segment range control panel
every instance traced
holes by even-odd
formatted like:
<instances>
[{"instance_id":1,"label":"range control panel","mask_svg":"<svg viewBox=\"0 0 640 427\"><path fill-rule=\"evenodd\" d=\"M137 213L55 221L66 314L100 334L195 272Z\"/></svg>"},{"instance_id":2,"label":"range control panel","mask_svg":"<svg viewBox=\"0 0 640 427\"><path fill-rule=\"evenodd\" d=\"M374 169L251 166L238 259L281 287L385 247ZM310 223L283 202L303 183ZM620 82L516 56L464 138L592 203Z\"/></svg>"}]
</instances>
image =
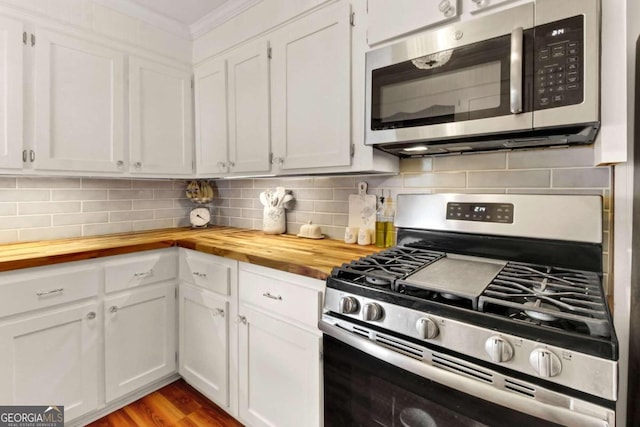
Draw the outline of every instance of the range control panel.
<instances>
[{"instance_id":1,"label":"range control panel","mask_svg":"<svg viewBox=\"0 0 640 427\"><path fill-rule=\"evenodd\" d=\"M448 202L447 205L446 219L451 220L473 221L503 223L513 223L514 204L505 203L466 203Z\"/></svg>"},{"instance_id":2,"label":"range control panel","mask_svg":"<svg viewBox=\"0 0 640 427\"><path fill-rule=\"evenodd\" d=\"M535 27L534 53L535 57L534 67L535 71L534 82L534 110L538 110L582 103L583 99L584 63L583 39L584 29L584 17L582 15Z\"/></svg>"}]
</instances>

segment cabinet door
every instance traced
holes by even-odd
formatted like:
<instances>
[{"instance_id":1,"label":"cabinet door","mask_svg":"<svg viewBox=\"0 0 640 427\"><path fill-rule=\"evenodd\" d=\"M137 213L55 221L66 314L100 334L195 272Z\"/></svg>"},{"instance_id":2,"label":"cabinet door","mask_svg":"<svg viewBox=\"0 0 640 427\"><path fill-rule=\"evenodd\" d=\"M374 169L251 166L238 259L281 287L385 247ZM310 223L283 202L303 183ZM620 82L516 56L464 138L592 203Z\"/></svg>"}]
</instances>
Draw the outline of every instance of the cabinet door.
<instances>
[{"instance_id":1,"label":"cabinet door","mask_svg":"<svg viewBox=\"0 0 640 427\"><path fill-rule=\"evenodd\" d=\"M224 299L212 293L183 284L180 289L179 324L179 372L185 379L208 397L224 408L228 408L230 404L229 387L230 374L229 355L229 303Z\"/></svg>"},{"instance_id":2,"label":"cabinet door","mask_svg":"<svg viewBox=\"0 0 640 427\"><path fill-rule=\"evenodd\" d=\"M305 18L286 26L272 37L272 95L273 151L274 167L287 170L292 169L337 166L346 166L350 165L351 66L350 8L348 2L342 2L337 5L317 12Z\"/></svg>"},{"instance_id":3,"label":"cabinet door","mask_svg":"<svg viewBox=\"0 0 640 427\"><path fill-rule=\"evenodd\" d=\"M105 325L105 355L106 397L107 403L176 371L176 339L175 284L161 284L105 298L104 303Z\"/></svg>"},{"instance_id":4,"label":"cabinet door","mask_svg":"<svg viewBox=\"0 0 640 427\"><path fill-rule=\"evenodd\" d=\"M0 324L0 386L0 403L16 405L65 405L65 422L97 409L98 374L98 340L100 316L97 312L97 304L93 302L51 311L6 323Z\"/></svg>"},{"instance_id":5,"label":"cabinet door","mask_svg":"<svg viewBox=\"0 0 640 427\"><path fill-rule=\"evenodd\" d=\"M225 174L228 170L228 134L227 111L227 84L226 61L222 59L216 59L199 66L194 70L195 90L195 107L196 145L197 174Z\"/></svg>"},{"instance_id":6,"label":"cabinet door","mask_svg":"<svg viewBox=\"0 0 640 427\"><path fill-rule=\"evenodd\" d=\"M0 168L18 169L22 167L21 153L23 148L23 49L21 44L23 29L22 22L0 16L0 62L5 66L0 67Z\"/></svg>"},{"instance_id":7,"label":"cabinet door","mask_svg":"<svg viewBox=\"0 0 640 427\"><path fill-rule=\"evenodd\" d=\"M171 67L141 58L131 57L129 61L130 79L129 93L130 107L129 115L130 137L130 169L131 173L152 174L192 174L193 148L192 126L191 76L188 71Z\"/></svg>"},{"instance_id":8,"label":"cabinet door","mask_svg":"<svg viewBox=\"0 0 640 427\"><path fill-rule=\"evenodd\" d=\"M320 351L322 337L252 309L245 305L240 305L240 313L244 318L239 333L240 419L247 424L256 427L262 426L295 427L322 425L320 408L322 403L320 390L321 384Z\"/></svg>"},{"instance_id":9,"label":"cabinet door","mask_svg":"<svg viewBox=\"0 0 640 427\"><path fill-rule=\"evenodd\" d=\"M458 16L459 12L457 5L458 0L399 0L395 1L381 0L368 0L368 14L369 22L367 34L367 42L371 45L427 27L446 22Z\"/></svg>"},{"instance_id":10,"label":"cabinet door","mask_svg":"<svg viewBox=\"0 0 640 427\"><path fill-rule=\"evenodd\" d=\"M270 171L269 116L269 81L268 58L268 45L266 41L260 41L240 48L227 58L228 74L229 129L230 169L231 173L266 172Z\"/></svg>"},{"instance_id":11,"label":"cabinet door","mask_svg":"<svg viewBox=\"0 0 640 427\"><path fill-rule=\"evenodd\" d=\"M35 168L45 170L82 171L89 172L122 172L125 165L124 138L124 58L122 52L84 40L42 29L37 34L35 52Z\"/></svg>"}]
</instances>

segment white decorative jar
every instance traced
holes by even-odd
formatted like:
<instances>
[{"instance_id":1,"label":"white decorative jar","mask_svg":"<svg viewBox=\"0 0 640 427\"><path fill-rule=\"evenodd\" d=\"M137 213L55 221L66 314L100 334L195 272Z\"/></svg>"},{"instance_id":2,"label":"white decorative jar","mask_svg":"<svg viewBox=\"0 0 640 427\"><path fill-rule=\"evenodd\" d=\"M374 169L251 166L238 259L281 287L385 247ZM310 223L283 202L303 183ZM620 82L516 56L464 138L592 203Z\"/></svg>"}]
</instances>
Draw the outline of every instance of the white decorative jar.
<instances>
[{"instance_id":1,"label":"white decorative jar","mask_svg":"<svg viewBox=\"0 0 640 427\"><path fill-rule=\"evenodd\" d=\"M263 210L263 230L265 234L281 234L285 233L286 229L286 217L285 210L283 206L265 206Z\"/></svg>"}]
</instances>

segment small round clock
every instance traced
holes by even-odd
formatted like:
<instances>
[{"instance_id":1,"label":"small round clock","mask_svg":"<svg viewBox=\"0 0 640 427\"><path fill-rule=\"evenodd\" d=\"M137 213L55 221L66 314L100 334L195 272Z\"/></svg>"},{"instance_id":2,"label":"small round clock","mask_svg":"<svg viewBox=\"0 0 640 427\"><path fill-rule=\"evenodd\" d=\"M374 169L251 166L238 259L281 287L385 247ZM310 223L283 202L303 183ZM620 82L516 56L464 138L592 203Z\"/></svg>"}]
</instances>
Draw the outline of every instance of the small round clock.
<instances>
[{"instance_id":1,"label":"small round clock","mask_svg":"<svg viewBox=\"0 0 640 427\"><path fill-rule=\"evenodd\" d=\"M191 210L190 215L190 222L194 228L206 227L209 223L211 219L211 215L209 209L205 207L198 207Z\"/></svg>"}]
</instances>

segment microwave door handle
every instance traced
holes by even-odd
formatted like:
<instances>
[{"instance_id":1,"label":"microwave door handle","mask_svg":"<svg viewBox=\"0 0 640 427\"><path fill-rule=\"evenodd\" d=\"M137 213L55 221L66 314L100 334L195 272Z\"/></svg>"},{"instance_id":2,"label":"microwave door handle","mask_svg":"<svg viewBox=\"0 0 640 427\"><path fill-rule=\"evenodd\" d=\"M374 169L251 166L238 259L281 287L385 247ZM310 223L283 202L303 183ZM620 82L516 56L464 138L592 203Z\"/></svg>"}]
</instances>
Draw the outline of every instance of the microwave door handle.
<instances>
[{"instance_id":1,"label":"microwave door handle","mask_svg":"<svg viewBox=\"0 0 640 427\"><path fill-rule=\"evenodd\" d=\"M522 113L523 109L523 95L522 91L523 85L523 27L519 27L512 30L511 35L510 75L510 111L514 114Z\"/></svg>"}]
</instances>

